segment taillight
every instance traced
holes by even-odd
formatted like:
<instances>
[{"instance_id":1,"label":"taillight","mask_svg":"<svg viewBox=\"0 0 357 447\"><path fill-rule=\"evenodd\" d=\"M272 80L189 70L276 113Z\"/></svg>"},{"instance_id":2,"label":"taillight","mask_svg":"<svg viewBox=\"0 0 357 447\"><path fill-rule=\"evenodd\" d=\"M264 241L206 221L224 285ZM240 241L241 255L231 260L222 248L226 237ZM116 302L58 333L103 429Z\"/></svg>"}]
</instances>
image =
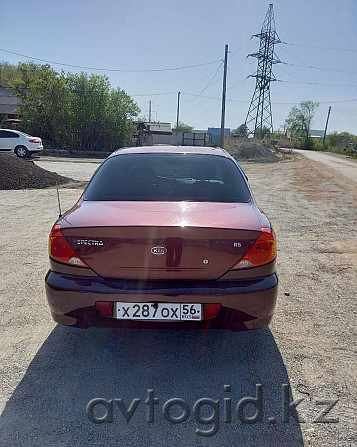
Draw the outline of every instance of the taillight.
<instances>
[{"instance_id":1,"label":"taillight","mask_svg":"<svg viewBox=\"0 0 357 447\"><path fill-rule=\"evenodd\" d=\"M230 269L233 270L256 267L264 265L269 263L275 259L277 251L276 239L274 233L272 229L264 228L263 227L262 232L254 244L245 256L244 256Z\"/></svg>"},{"instance_id":2,"label":"taillight","mask_svg":"<svg viewBox=\"0 0 357 447\"><path fill-rule=\"evenodd\" d=\"M40 140L38 139L31 139L30 138L29 143L40 143Z\"/></svg>"},{"instance_id":3,"label":"taillight","mask_svg":"<svg viewBox=\"0 0 357 447\"><path fill-rule=\"evenodd\" d=\"M51 231L49 238L49 254L51 258L62 263L83 267L89 267L74 251L63 234L60 229L60 225L54 225Z\"/></svg>"}]
</instances>

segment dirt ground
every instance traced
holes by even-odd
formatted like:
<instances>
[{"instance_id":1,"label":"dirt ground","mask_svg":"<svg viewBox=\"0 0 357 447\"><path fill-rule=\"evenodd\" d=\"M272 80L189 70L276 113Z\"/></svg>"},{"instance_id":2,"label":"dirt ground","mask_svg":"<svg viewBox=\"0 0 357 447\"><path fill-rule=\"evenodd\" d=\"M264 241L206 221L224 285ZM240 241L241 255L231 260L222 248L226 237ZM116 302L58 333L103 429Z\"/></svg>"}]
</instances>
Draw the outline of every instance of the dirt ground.
<instances>
[{"instance_id":1,"label":"dirt ground","mask_svg":"<svg viewBox=\"0 0 357 447\"><path fill-rule=\"evenodd\" d=\"M276 164L243 164L257 202L270 218L278 238L278 271L280 283L276 315L269 329L240 333L221 331L202 332L162 331L128 331L98 328L82 330L57 326L51 320L44 293L44 277L48 267L47 238L51 226L58 214L55 190L0 191L1 260L0 283L1 322L0 387L2 416L0 424L0 446L85 446L89 445L166 446L200 445L281 447L286 446L356 446L356 313L357 236L356 225L357 183L318 162L297 155L292 159ZM235 403L241 396L255 396L255 384L261 383L268 401L265 406L264 423L247 425L221 423L217 435L206 439L195 434L196 424L191 419L183 424L173 426L159 418L156 424L145 424L145 413L138 412L128 425L117 412L113 424L94 425L86 418L85 407L90 399L101 397L108 399L124 397L128 406L134 397L142 396L145 390L153 387L160 397L182 397L189 401L203 397L223 400L223 384L231 384ZM294 399L304 398L297 408L306 423L281 423L281 386L289 382ZM85 182L97 167L96 163L69 163L53 162L52 171ZM335 423L312 422L324 407L320 401L339 400L326 418L339 418ZM62 208L72 206L82 190L65 188L61 190ZM43 161L40 165L49 169L52 161ZM267 417L276 416L275 423Z\"/></svg>"}]
</instances>

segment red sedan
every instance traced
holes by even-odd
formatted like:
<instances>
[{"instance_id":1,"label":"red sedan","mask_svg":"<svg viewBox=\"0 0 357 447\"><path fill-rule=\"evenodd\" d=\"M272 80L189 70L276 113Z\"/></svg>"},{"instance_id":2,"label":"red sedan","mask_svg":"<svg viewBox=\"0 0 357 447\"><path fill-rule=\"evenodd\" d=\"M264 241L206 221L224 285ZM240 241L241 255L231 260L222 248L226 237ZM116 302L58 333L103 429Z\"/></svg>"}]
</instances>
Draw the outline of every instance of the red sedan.
<instances>
[{"instance_id":1,"label":"red sedan","mask_svg":"<svg viewBox=\"0 0 357 447\"><path fill-rule=\"evenodd\" d=\"M160 146L134 148L118 150L105 160L93 176L79 201L54 223L49 240L50 269L46 277L46 293L53 318L57 323L84 328L96 326L171 328L221 328L235 331L260 328L270 324L276 302L278 281L275 268L276 250L275 235L265 214L260 211L251 193L244 172L233 158L223 149L202 147L167 147Z\"/></svg>"}]
</instances>

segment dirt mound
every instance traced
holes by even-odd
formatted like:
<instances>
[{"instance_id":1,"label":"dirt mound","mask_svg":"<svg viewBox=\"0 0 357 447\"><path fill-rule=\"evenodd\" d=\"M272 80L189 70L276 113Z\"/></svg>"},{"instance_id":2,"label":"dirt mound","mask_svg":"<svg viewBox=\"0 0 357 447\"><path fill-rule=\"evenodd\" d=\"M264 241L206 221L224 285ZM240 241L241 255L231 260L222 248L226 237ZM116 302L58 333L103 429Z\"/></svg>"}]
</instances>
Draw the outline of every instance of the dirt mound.
<instances>
[{"instance_id":1,"label":"dirt mound","mask_svg":"<svg viewBox=\"0 0 357 447\"><path fill-rule=\"evenodd\" d=\"M227 151L238 161L245 161L262 162L266 163L277 162L281 159L270 149L266 147L260 142L238 142L236 143L232 143L228 148L227 146Z\"/></svg>"},{"instance_id":2,"label":"dirt mound","mask_svg":"<svg viewBox=\"0 0 357 447\"><path fill-rule=\"evenodd\" d=\"M38 189L45 188L71 182L74 180L61 176L56 173L45 170L36 165L30 160L23 160L12 154L0 154L0 190Z\"/></svg>"}]
</instances>

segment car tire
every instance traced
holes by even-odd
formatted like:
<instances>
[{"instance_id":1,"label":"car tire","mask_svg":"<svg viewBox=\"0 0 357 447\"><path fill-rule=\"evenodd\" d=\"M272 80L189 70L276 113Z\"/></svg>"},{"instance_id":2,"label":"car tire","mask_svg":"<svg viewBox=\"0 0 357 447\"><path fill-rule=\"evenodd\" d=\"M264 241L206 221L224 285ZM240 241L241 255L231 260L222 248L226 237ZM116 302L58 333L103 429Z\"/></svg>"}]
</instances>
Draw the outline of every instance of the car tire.
<instances>
[{"instance_id":1,"label":"car tire","mask_svg":"<svg viewBox=\"0 0 357 447\"><path fill-rule=\"evenodd\" d=\"M15 149L15 154L20 158L25 158L29 157L30 154L28 150L25 146L17 146Z\"/></svg>"}]
</instances>

